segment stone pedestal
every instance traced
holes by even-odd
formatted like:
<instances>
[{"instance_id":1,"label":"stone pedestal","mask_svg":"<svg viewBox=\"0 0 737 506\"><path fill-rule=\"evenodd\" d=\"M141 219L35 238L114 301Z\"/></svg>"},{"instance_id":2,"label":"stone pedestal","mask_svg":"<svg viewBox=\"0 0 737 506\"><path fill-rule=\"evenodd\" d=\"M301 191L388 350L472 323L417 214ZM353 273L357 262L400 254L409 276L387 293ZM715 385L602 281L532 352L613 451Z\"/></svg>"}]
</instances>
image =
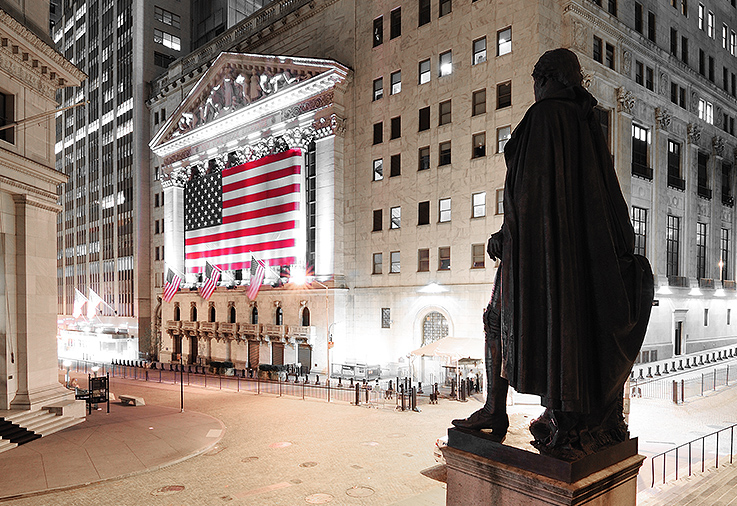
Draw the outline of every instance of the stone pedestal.
<instances>
[{"instance_id":1,"label":"stone pedestal","mask_svg":"<svg viewBox=\"0 0 737 506\"><path fill-rule=\"evenodd\" d=\"M449 429L449 444L443 451L447 464L447 506L540 506L545 505L632 506L636 504L637 475L644 457L637 454L637 439L632 439L599 453L571 463L493 442L475 432Z\"/></svg>"}]
</instances>

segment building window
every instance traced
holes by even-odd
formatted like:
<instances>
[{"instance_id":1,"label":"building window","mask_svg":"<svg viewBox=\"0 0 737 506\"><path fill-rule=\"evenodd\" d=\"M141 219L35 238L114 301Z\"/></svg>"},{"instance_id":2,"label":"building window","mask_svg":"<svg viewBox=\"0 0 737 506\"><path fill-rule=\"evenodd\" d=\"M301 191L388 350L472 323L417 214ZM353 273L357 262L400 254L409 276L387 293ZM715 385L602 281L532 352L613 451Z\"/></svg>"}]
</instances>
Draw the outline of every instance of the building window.
<instances>
[{"instance_id":1,"label":"building window","mask_svg":"<svg viewBox=\"0 0 737 506\"><path fill-rule=\"evenodd\" d=\"M670 51L672 55L677 56L678 50L678 32L675 28L671 27L670 32Z\"/></svg>"},{"instance_id":2,"label":"building window","mask_svg":"<svg viewBox=\"0 0 737 506\"><path fill-rule=\"evenodd\" d=\"M698 112L699 118L705 121L710 124L713 124L713 104L710 102L703 99L699 99Z\"/></svg>"},{"instance_id":3,"label":"building window","mask_svg":"<svg viewBox=\"0 0 737 506\"><path fill-rule=\"evenodd\" d=\"M442 17L446 15L451 13L452 9L452 1L450 0L439 0L439 17Z\"/></svg>"},{"instance_id":4,"label":"building window","mask_svg":"<svg viewBox=\"0 0 737 506\"><path fill-rule=\"evenodd\" d=\"M476 269L485 268L485 251L484 244L472 244L472 261L471 268Z\"/></svg>"},{"instance_id":5,"label":"building window","mask_svg":"<svg viewBox=\"0 0 737 506\"><path fill-rule=\"evenodd\" d=\"M154 54L154 61L155 65L164 68L166 68L177 59L175 57L171 56L155 51Z\"/></svg>"},{"instance_id":6,"label":"building window","mask_svg":"<svg viewBox=\"0 0 737 506\"><path fill-rule=\"evenodd\" d=\"M715 19L713 11L709 11L707 17L707 33L709 37L714 38L715 38L715 29L714 31Z\"/></svg>"},{"instance_id":7,"label":"building window","mask_svg":"<svg viewBox=\"0 0 737 506\"><path fill-rule=\"evenodd\" d=\"M613 69L615 64L614 57L614 48L611 44L607 43L605 45L605 64L608 68Z\"/></svg>"},{"instance_id":8,"label":"building window","mask_svg":"<svg viewBox=\"0 0 737 506\"><path fill-rule=\"evenodd\" d=\"M390 210L390 229L399 229L401 226L401 207L392 207Z\"/></svg>"},{"instance_id":9,"label":"building window","mask_svg":"<svg viewBox=\"0 0 737 506\"><path fill-rule=\"evenodd\" d=\"M374 145L379 144L383 142L383 122L378 122L373 125L373 143Z\"/></svg>"},{"instance_id":10,"label":"building window","mask_svg":"<svg viewBox=\"0 0 737 506\"><path fill-rule=\"evenodd\" d=\"M617 4L616 0L608 0L608 11L611 15L616 16L617 14Z\"/></svg>"},{"instance_id":11,"label":"building window","mask_svg":"<svg viewBox=\"0 0 737 506\"><path fill-rule=\"evenodd\" d=\"M423 201L418 203L418 225L426 225L430 223L430 201Z\"/></svg>"},{"instance_id":12,"label":"building window","mask_svg":"<svg viewBox=\"0 0 737 506\"><path fill-rule=\"evenodd\" d=\"M696 241L697 263L697 278L701 279L706 277L706 259L707 237L706 239L707 231L707 227L705 223L697 222L696 225Z\"/></svg>"},{"instance_id":13,"label":"building window","mask_svg":"<svg viewBox=\"0 0 737 506\"><path fill-rule=\"evenodd\" d=\"M180 16L159 7L155 5L155 18L156 20L175 28L180 28L181 20Z\"/></svg>"},{"instance_id":14,"label":"building window","mask_svg":"<svg viewBox=\"0 0 737 506\"><path fill-rule=\"evenodd\" d=\"M155 207L160 207L159 200L159 193L156 193L155 196Z\"/></svg>"},{"instance_id":15,"label":"building window","mask_svg":"<svg viewBox=\"0 0 737 506\"><path fill-rule=\"evenodd\" d=\"M390 17L390 40L401 36L401 7L391 10Z\"/></svg>"},{"instance_id":16,"label":"building window","mask_svg":"<svg viewBox=\"0 0 737 506\"><path fill-rule=\"evenodd\" d=\"M449 335L449 326L445 317L441 313L434 311L429 313L424 317L422 344L424 346L443 338Z\"/></svg>"},{"instance_id":17,"label":"building window","mask_svg":"<svg viewBox=\"0 0 737 506\"><path fill-rule=\"evenodd\" d=\"M431 77L431 63L430 58L419 62L419 84L421 85L426 83L430 81Z\"/></svg>"},{"instance_id":18,"label":"building window","mask_svg":"<svg viewBox=\"0 0 737 506\"><path fill-rule=\"evenodd\" d=\"M497 87L497 109L499 109L511 106L512 100L512 87L511 80L507 82L498 84Z\"/></svg>"},{"instance_id":19,"label":"building window","mask_svg":"<svg viewBox=\"0 0 737 506\"><path fill-rule=\"evenodd\" d=\"M656 16L652 11L648 11L648 39L653 42L656 42Z\"/></svg>"},{"instance_id":20,"label":"building window","mask_svg":"<svg viewBox=\"0 0 737 506\"><path fill-rule=\"evenodd\" d=\"M451 122L451 100L447 100L439 104L439 125L443 125Z\"/></svg>"},{"instance_id":21,"label":"building window","mask_svg":"<svg viewBox=\"0 0 737 506\"><path fill-rule=\"evenodd\" d=\"M373 81L373 102L383 98L383 77L379 77Z\"/></svg>"},{"instance_id":22,"label":"building window","mask_svg":"<svg viewBox=\"0 0 737 506\"><path fill-rule=\"evenodd\" d=\"M732 207L734 203L734 200L732 194L732 164L726 161L722 161L722 204Z\"/></svg>"},{"instance_id":23,"label":"building window","mask_svg":"<svg viewBox=\"0 0 737 506\"><path fill-rule=\"evenodd\" d=\"M679 276L679 254L680 232L680 217L669 215L667 217L666 242L666 276Z\"/></svg>"},{"instance_id":24,"label":"building window","mask_svg":"<svg viewBox=\"0 0 737 506\"><path fill-rule=\"evenodd\" d=\"M373 181L378 181L383 180L383 159L377 159L373 161Z\"/></svg>"},{"instance_id":25,"label":"building window","mask_svg":"<svg viewBox=\"0 0 737 506\"><path fill-rule=\"evenodd\" d=\"M390 140L396 139L401 137L401 116L391 118L390 123Z\"/></svg>"},{"instance_id":26,"label":"building window","mask_svg":"<svg viewBox=\"0 0 737 506\"><path fill-rule=\"evenodd\" d=\"M652 179L652 170L649 166L648 161L648 146L650 142L650 134L649 130L633 123L632 126L632 174L648 179Z\"/></svg>"},{"instance_id":27,"label":"building window","mask_svg":"<svg viewBox=\"0 0 737 506\"><path fill-rule=\"evenodd\" d=\"M400 273L400 251L391 251L390 254L390 273Z\"/></svg>"},{"instance_id":28,"label":"building window","mask_svg":"<svg viewBox=\"0 0 737 506\"><path fill-rule=\"evenodd\" d=\"M178 51L181 49L181 39L176 36L163 31L162 30L154 29L154 42L161 44L173 50Z\"/></svg>"},{"instance_id":29,"label":"building window","mask_svg":"<svg viewBox=\"0 0 737 506\"><path fill-rule=\"evenodd\" d=\"M419 109L418 131L424 131L430 129L430 106Z\"/></svg>"},{"instance_id":30,"label":"building window","mask_svg":"<svg viewBox=\"0 0 737 506\"><path fill-rule=\"evenodd\" d=\"M730 30L730 47L729 51L733 56L737 56L737 34L734 30Z\"/></svg>"},{"instance_id":31,"label":"building window","mask_svg":"<svg viewBox=\"0 0 737 506\"><path fill-rule=\"evenodd\" d=\"M486 136L485 132L481 132L473 135L472 138L472 158L477 158L485 156L486 148Z\"/></svg>"},{"instance_id":32,"label":"building window","mask_svg":"<svg viewBox=\"0 0 737 506\"><path fill-rule=\"evenodd\" d=\"M497 34L497 56L502 56L511 52L512 48L512 31L510 26L506 28L498 31Z\"/></svg>"},{"instance_id":33,"label":"building window","mask_svg":"<svg viewBox=\"0 0 737 506\"><path fill-rule=\"evenodd\" d=\"M448 142L443 142L439 144L439 160L438 165L440 166L449 165L451 162L451 141L446 141Z\"/></svg>"},{"instance_id":34,"label":"building window","mask_svg":"<svg viewBox=\"0 0 737 506\"><path fill-rule=\"evenodd\" d=\"M418 171L427 170L430 168L430 146L426 146L418 149Z\"/></svg>"},{"instance_id":35,"label":"building window","mask_svg":"<svg viewBox=\"0 0 737 506\"><path fill-rule=\"evenodd\" d=\"M635 2L635 30L642 35L643 31L643 7L641 3Z\"/></svg>"},{"instance_id":36,"label":"building window","mask_svg":"<svg viewBox=\"0 0 737 506\"><path fill-rule=\"evenodd\" d=\"M648 90L653 91L654 91L654 72L653 68L649 67L645 67L645 86Z\"/></svg>"},{"instance_id":37,"label":"building window","mask_svg":"<svg viewBox=\"0 0 737 506\"><path fill-rule=\"evenodd\" d=\"M721 228L720 245L720 280L728 280L732 278L731 272L730 251L730 230L725 228Z\"/></svg>"},{"instance_id":38,"label":"building window","mask_svg":"<svg viewBox=\"0 0 737 506\"><path fill-rule=\"evenodd\" d=\"M477 218L486 216L486 192L480 192L472 194L472 217Z\"/></svg>"},{"instance_id":39,"label":"building window","mask_svg":"<svg viewBox=\"0 0 737 506\"><path fill-rule=\"evenodd\" d=\"M451 198L439 199L439 222L451 222Z\"/></svg>"},{"instance_id":40,"label":"building window","mask_svg":"<svg viewBox=\"0 0 737 506\"><path fill-rule=\"evenodd\" d=\"M377 47L383 43L383 17L381 16L373 20L373 47Z\"/></svg>"},{"instance_id":41,"label":"building window","mask_svg":"<svg viewBox=\"0 0 737 506\"><path fill-rule=\"evenodd\" d=\"M486 62L486 36L477 40L473 41L473 60L472 64L475 65Z\"/></svg>"},{"instance_id":42,"label":"building window","mask_svg":"<svg viewBox=\"0 0 737 506\"><path fill-rule=\"evenodd\" d=\"M709 186L708 167L708 160L709 156L706 153L699 151L697 155L697 192L699 196L709 199L711 198L711 190Z\"/></svg>"},{"instance_id":43,"label":"building window","mask_svg":"<svg viewBox=\"0 0 737 506\"><path fill-rule=\"evenodd\" d=\"M390 87L391 85L390 94L395 95L401 92L401 70L393 72L390 76Z\"/></svg>"},{"instance_id":44,"label":"building window","mask_svg":"<svg viewBox=\"0 0 737 506\"><path fill-rule=\"evenodd\" d=\"M708 318L709 310L708 308L704 308L703 319L703 324L704 326L708 326Z\"/></svg>"},{"instance_id":45,"label":"building window","mask_svg":"<svg viewBox=\"0 0 737 506\"><path fill-rule=\"evenodd\" d=\"M381 328L390 328L391 324L391 312L390 308L381 308Z\"/></svg>"},{"instance_id":46,"label":"building window","mask_svg":"<svg viewBox=\"0 0 737 506\"><path fill-rule=\"evenodd\" d=\"M475 116L486 113L486 89L476 91L472 93L472 115Z\"/></svg>"},{"instance_id":47,"label":"building window","mask_svg":"<svg viewBox=\"0 0 737 506\"><path fill-rule=\"evenodd\" d=\"M373 211L373 227L372 231L374 232L381 231L383 226L383 209L378 209Z\"/></svg>"},{"instance_id":48,"label":"building window","mask_svg":"<svg viewBox=\"0 0 737 506\"><path fill-rule=\"evenodd\" d=\"M713 57L709 55L708 60L708 79L712 82L716 81L715 80L715 61Z\"/></svg>"},{"instance_id":49,"label":"building window","mask_svg":"<svg viewBox=\"0 0 737 506\"><path fill-rule=\"evenodd\" d=\"M681 38L681 60L687 65L689 60L688 55L688 38L683 36Z\"/></svg>"},{"instance_id":50,"label":"building window","mask_svg":"<svg viewBox=\"0 0 737 506\"><path fill-rule=\"evenodd\" d=\"M401 175L401 154L394 154L396 155L391 155L390 160L390 177L395 177Z\"/></svg>"},{"instance_id":51,"label":"building window","mask_svg":"<svg viewBox=\"0 0 737 506\"><path fill-rule=\"evenodd\" d=\"M728 50L729 48L729 29L727 25L723 23L722 32L722 43L723 49Z\"/></svg>"},{"instance_id":52,"label":"building window","mask_svg":"<svg viewBox=\"0 0 737 506\"><path fill-rule=\"evenodd\" d=\"M160 232L159 221L157 220L155 220L155 234L159 234Z\"/></svg>"},{"instance_id":53,"label":"building window","mask_svg":"<svg viewBox=\"0 0 737 506\"><path fill-rule=\"evenodd\" d=\"M698 7L698 27L701 31L705 29L705 7L704 5L700 3Z\"/></svg>"},{"instance_id":54,"label":"building window","mask_svg":"<svg viewBox=\"0 0 737 506\"><path fill-rule=\"evenodd\" d=\"M452 74L453 69L452 62L452 51L447 51L440 54L439 57L439 76L441 77L446 76Z\"/></svg>"},{"instance_id":55,"label":"building window","mask_svg":"<svg viewBox=\"0 0 737 506\"><path fill-rule=\"evenodd\" d=\"M159 247L156 247L155 250L155 260L160 260L160 254Z\"/></svg>"},{"instance_id":56,"label":"building window","mask_svg":"<svg viewBox=\"0 0 737 506\"><path fill-rule=\"evenodd\" d=\"M504 148L507 142L511 136L511 129L510 125L505 127L497 128L497 153L504 153Z\"/></svg>"},{"instance_id":57,"label":"building window","mask_svg":"<svg viewBox=\"0 0 737 506\"><path fill-rule=\"evenodd\" d=\"M438 247L438 270L450 270L450 247Z\"/></svg>"},{"instance_id":58,"label":"building window","mask_svg":"<svg viewBox=\"0 0 737 506\"><path fill-rule=\"evenodd\" d=\"M681 144L668 139L668 180L667 182L668 186L681 190L685 190L685 180L681 178Z\"/></svg>"},{"instance_id":59,"label":"building window","mask_svg":"<svg viewBox=\"0 0 737 506\"><path fill-rule=\"evenodd\" d=\"M593 38L593 50L592 57L596 62L603 63L603 57L602 52L603 44L602 39L594 35Z\"/></svg>"},{"instance_id":60,"label":"building window","mask_svg":"<svg viewBox=\"0 0 737 506\"><path fill-rule=\"evenodd\" d=\"M500 215L504 214L504 209L503 205L504 199L504 188L501 188L496 190L496 209L495 214Z\"/></svg>"},{"instance_id":61,"label":"building window","mask_svg":"<svg viewBox=\"0 0 737 506\"><path fill-rule=\"evenodd\" d=\"M383 257L382 253L374 253L373 256L373 261L372 274L381 274L382 272L382 267Z\"/></svg>"},{"instance_id":62,"label":"building window","mask_svg":"<svg viewBox=\"0 0 737 506\"><path fill-rule=\"evenodd\" d=\"M706 62L705 52L701 49L699 49L699 73L704 76L706 76L706 72L705 68Z\"/></svg>"},{"instance_id":63,"label":"building window","mask_svg":"<svg viewBox=\"0 0 737 506\"><path fill-rule=\"evenodd\" d=\"M422 26L431 22L431 0L419 0L418 26Z\"/></svg>"},{"instance_id":64,"label":"building window","mask_svg":"<svg viewBox=\"0 0 737 506\"><path fill-rule=\"evenodd\" d=\"M12 124L15 120L15 113L14 108L15 102L15 98L13 94L0 92L0 127ZM14 139L15 127L0 130L0 139L12 144L14 144Z\"/></svg>"},{"instance_id":65,"label":"building window","mask_svg":"<svg viewBox=\"0 0 737 506\"><path fill-rule=\"evenodd\" d=\"M644 66L642 62L636 60L635 65L635 80L637 84L642 85L644 84Z\"/></svg>"},{"instance_id":66,"label":"building window","mask_svg":"<svg viewBox=\"0 0 737 506\"><path fill-rule=\"evenodd\" d=\"M418 272L429 272L429 249L418 249L418 269L417 267Z\"/></svg>"},{"instance_id":67,"label":"building window","mask_svg":"<svg viewBox=\"0 0 737 506\"><path fill-rule=\"evenodd\" d=\"M632 222L635 236L634 247L634 253L639 255L646 256L647 228L647 209L635 206L632 206Z\"/></svg>"}]
</instances>

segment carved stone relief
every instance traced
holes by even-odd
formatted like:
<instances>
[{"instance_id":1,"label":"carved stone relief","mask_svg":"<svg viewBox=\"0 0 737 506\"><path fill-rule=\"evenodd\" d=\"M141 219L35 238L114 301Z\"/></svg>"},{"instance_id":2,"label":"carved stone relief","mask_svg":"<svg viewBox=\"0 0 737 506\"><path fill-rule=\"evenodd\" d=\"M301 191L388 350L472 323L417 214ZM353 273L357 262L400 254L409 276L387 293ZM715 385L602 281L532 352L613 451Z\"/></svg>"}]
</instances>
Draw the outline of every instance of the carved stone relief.
<instances>
[{"instance_id":1,"label":"carved stone relief","mask_svg":"<svg viewBox=\"0 0 737 506\"><path fill-rule=\"evenodd\" d=\"M670 92L670 83L668 74L665 72L660 72L660 94L665 96L669 96Z\"/></svg>"},{"instance_id":2,"label":"carved stone relief","mask_svg":"<svg viewBox=\"0 0 737 506\"><path fill-rule=\"evenodd\" d=\"M623 52L623 60L622 73L627 76L629 76L631 72L632 58L632 52L626 49Z\"/></svg>"},{"instance_id":3,"label":"carved stone relief","mask_svg":"<svg viewBox=\"0 0 737 506\"><path fill-rule=\"evenodd\" d=\"M697 144L700 142L701 134L701 127L693 123L689 123L687 132L688 134L688 138L689 142L693 144Z\"/></svg>"},{"instance_id":4,"label":"carved stone relief","mask_svg":"<svg viewBox=\"0 0 737 506\"><path fill-rule=\"evenodd\" d=\"M587 69L583 66L582 65L581 70L583 79L582 80L582 85L585 89L589 89L593 82L594 77L592 73Z\"/></svg>"},{"instance_id":5,"label":"carved stone relief","mask_svg":"<svg viewBox=\"0 0 737 506\"><path fill-rule=\"evenodd\" d=\"M576 20L573 23L573 36L574 46L578 49L582 51L587 51L588 49L586 42L588 38L587 37L587 30L583 22Z\"/></svg>"},{"instance_id":6,"label":"carved stone relief","mask_svg":"<svg viewBox=\"0 0 737 506\"><path fill-rule=\"evenodd\" d=\"M725 150L725 142L723 138L719 136L714 136L712 139L712 143L713 151L716 156L723 157Z\"/></svg>"},{"instance_id":7,"label":"carved stone relief","mask_svg":"<svg viewBox=\"0 0 737 506\"><path fill-rule=\"evenodd\" d=\"M619 111L629 114L632 114L636 101L634 94L630 91L622 87L617 88L617 98L619 107Z\"/></svg>"},{"instance_id":8,"label":"carved stone relief","mask_svg":"<svg viewBox=\"0 0 737 506\"><path fill-rule=\"evenodd\" d=\"M691 112L696 113L694 114L698 113L699 98L698 95L695 91L692 91L691 96Z\"/></svg>"},{"instance_id":9,"label":"carved stone relief","mask_svg":"<svg viewBox=\"0 0 737 506\"><path fill-rule=\"evenodd\" d=\"M655 112L656 127L664 130L668 130L671 124L672 118L670 112L665 109L657 108L656 107Z\"/></svg>"}]
</instances>

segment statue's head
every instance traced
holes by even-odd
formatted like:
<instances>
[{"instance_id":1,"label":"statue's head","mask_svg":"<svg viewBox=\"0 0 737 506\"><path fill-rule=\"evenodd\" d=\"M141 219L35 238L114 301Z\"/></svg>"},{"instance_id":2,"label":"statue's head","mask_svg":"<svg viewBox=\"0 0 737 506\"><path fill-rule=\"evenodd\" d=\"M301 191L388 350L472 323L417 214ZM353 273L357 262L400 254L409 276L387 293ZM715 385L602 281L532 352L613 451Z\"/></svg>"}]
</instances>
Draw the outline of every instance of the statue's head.
<instances>
[{"instance_id":1,"label":"statue's head","mask_svg":"<svg viewBox=\"0 0 737 506\"><path fill-rule=\"evenodd\" d=\"M570 86L581 85L583 78L579 61L574 52L564 48L552 49L542 55L534 67L532 75L534 80L535 97L538 101L545 96L551 90Z\"/></svg>"}]
</instances>

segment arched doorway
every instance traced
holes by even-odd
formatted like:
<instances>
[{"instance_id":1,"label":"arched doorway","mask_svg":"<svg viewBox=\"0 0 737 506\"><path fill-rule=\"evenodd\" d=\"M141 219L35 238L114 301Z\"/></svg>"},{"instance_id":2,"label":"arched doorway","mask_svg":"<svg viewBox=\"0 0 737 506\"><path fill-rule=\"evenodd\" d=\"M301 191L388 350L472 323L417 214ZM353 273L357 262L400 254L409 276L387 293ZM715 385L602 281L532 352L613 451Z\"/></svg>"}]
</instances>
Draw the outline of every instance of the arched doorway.
<instances>
[{"instance_id":1,"label":"arched doorway","mask_svg":"<svg viewBox=\"0 0 737 506\"><path fill-rule=\"evenodd\" d=\"M305 307L304 307L302 311L301 324L303 326L310 326L310 312L309 308Z\"/></svg>"},{"instance_id":2,"label":"arched doorway","mask_svg":"<svg viewBox=\"0 0 737 506\"><path fill-rule=\"evenodd\" d=\"M236 323L236 310L234 306L231 306L229 310L229 323Z\"/></svg>"},{"instance_id":3,"label":"arched doorway","mask_svg":"<svg viewBox=\"0 0 737 506\"><path fill-rule=\"evenodd\" d=\"M449 326L448 321L443 314L437 311L431 311L425 315L422 325L422 346L426 345L448 336L449 334Z\"/></svg>"},{"instance_id":4,"label":"arched doorway","mask_svg":"<svg viewBox=\"0 0 737 506\"><path fill-rule=\"evenodd\" d=\"M429 309L421 318L419 328L421 346L425 346L437 341L450 335L450 323L446 315L437 308ZM447 376L447 372L452 371L443 366L449 366L446 358L440 357L422 357L414 362L413 370L418 377L418 380L430 383L442 383Z\"/></svg>"},{"instance_id":5,"label":"arched doorway","mask_svg":"<svg viewBox=\"0 0 737 506\"><path fill-rule=\"evenodd\" d=\"M211 306L209 309L209 322L215 322L216 320L216 310L214 306Z\"/></svg>"}]
</instances>

